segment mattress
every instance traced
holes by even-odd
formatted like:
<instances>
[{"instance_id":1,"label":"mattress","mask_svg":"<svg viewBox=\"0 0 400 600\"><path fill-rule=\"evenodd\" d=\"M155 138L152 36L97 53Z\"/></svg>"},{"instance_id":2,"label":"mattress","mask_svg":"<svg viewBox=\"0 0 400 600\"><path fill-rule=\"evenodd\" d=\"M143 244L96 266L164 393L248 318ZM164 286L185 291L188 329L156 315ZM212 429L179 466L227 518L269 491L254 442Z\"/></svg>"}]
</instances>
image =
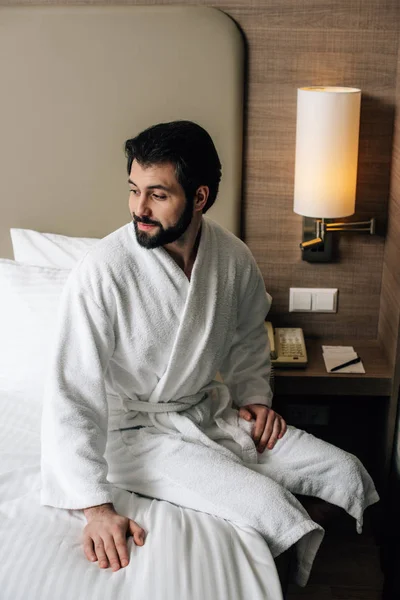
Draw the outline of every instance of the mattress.
<instances>
[{"instance_id":1,"label":"mattress","mask_svg":"<svg viewBox=\"0 0 400 600\"><path fill-rule=\"evenodd\" d=\"M107 600L113 598L122 600L283 600L274 560L265 542L256 531L210 515L180 507L170 503L143 497L115 488L114 500L117 511L137 521L148 532L144 547L136 547L129 538L128 545L130 560L129 566L114 573L110 569L102 570L95 564L89 563L83 554L81 537L86 521L82 512L39 506L40 478L40 404L19 395L0 392L0 545L0 600Z\"/></svg>"}]
</instances>

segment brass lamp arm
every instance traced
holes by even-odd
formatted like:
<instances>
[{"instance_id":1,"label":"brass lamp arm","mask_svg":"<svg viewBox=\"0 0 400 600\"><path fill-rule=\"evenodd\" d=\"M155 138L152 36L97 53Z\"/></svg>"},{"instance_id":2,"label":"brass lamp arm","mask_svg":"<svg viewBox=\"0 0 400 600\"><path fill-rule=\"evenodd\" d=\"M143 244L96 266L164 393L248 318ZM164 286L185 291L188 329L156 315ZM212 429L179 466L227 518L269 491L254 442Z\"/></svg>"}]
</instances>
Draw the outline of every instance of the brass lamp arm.
<instances>
[{"instance_id":1,"label":"brass lamp arm","mask_svg":"<svg viewBox=\"0 0 400 600\"><path fill-rule=\"evenodd\" d=\"M325 230L325 232L334 231L368 231L371 235L375 234L375 218L370 218L372 219L366 221L350 222L344 222L324 223L322 220L322 226Z\"/></svg>"},{"instance_id":2,"label":"brass lamp arm","mask_svg":"<svg viewBox=\"0 0 400 600\"><path fill-rule=\"evenodd\" d=\"M349 232L368 232L371 234L375 234L375 218L371 218L370 220L354 222L341 222L325 223L325 219L315 219L315 238L305 241L300 244L300 248L304 250L316 248L324 243L325 234L336 231Z\"/></svg>"}]
</instances>

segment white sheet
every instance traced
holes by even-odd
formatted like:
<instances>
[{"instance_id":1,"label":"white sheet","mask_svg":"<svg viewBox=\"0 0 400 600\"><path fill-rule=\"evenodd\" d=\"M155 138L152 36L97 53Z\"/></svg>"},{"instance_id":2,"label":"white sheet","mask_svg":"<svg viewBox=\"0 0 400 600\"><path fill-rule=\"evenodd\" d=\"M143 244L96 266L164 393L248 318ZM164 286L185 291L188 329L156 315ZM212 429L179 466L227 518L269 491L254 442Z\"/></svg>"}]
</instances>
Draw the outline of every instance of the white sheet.
<instances>
[{"instance_id":1,"label":"white sheet","mask_svg":"<svg viewBox=\"0 0 400 600\"><path fill-rule=\"evenodd\" d=\"M128 567L114 573L109 569L101 571L98 566L87 561L81 547L81 534L86 520L81 512L39 506L40 472L40 410L22 397L0 392L0 600L109 600L114 597L120 600L238 600L282 600L280 585L271 553L260 535L254 529L239 526L209 515L176 506L168 502L149 499L116 489L114 498L117 509L142 525L147 533L146 544L140 548L128 543L131 561Z\"/></svg>"}]
</instances>

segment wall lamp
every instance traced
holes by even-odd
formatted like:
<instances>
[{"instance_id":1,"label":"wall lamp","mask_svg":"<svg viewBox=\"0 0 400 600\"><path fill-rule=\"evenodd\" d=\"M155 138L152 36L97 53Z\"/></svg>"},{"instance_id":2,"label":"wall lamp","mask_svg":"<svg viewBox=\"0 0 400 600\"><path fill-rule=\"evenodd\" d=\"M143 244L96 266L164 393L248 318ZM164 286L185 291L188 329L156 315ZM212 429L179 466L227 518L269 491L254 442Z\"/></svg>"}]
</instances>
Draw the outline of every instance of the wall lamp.
<instances>
[{"instance_id":1,"label":"wall lamp","mask_svg":"<svg viewBox=\"0 0 400 600\"><path fill-rule=\"evenodd\" d=\"M355 206L361 95L361 90L356 88L336 87L305 87L298 89L297 102L296 154L295 165L294 212L303 216L303 240L300 245L303 260L311 262L327 262L332 260L332 232L364 232L375 233L375 219L356 222L339 222L331 220L349 216L355 213Z\"/></svg>"}]
</instances>

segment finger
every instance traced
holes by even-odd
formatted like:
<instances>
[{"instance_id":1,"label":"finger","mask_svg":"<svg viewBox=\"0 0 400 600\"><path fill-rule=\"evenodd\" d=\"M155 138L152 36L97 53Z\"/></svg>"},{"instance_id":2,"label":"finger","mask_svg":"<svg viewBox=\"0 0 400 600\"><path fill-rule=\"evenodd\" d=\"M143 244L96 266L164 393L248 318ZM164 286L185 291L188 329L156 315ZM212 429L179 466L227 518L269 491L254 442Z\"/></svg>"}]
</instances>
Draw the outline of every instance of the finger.
<instances>
[{"instance_id":1,"label":"finger","mask_svg":"<svg viewBox=\"0 0 400 600\"><path fill-rule=\"evenodd\" d=\"M275 423L277 420L277 416L275 412L270 410L265 428L257 449L261 453L264 451L270 439L274 429ZM278 432L279 434L279 429Z\"/></svg>"},{"instance_id":2,"label":"finger","mask_svg":"<svg viewBox=\"0 0 400 600\"><path fill-rule=\"evenodd\" d=\"M281 431L278 437L280 439L284 436L287 431L287 424L285 420L281 417Z\"/></svg>"},{"instance_id":3,"label":"finger","mask_svg":"<svg viewBox=\"0 0 400 600\"><path fill-rule=\"evenodd\" d=\"M281 430L281 420L278 416L275 420L272 433L269 440L268 445L268 449L273 449L278 439L279 434Z\"/></svg>"},{"instance_id":4,"label":"finger","mask_svg":"<svg viewBox=\"0 0 400 600\"><path fill-rule=\"evenodd\" d=\"M126 567L129 563L128 549L126 539L120 533L114 535L114 539L115 545L119 558L120 563L122 567Z\"/></svg>"},{"instance_id":5,"label":"finger","mask_svg":"<svg viewBox=\"0 0 400 600\"><path fill-rule=\"evenodd\" d=\"M144 532L135 532L133 535L133 539L135 543L135 544L140 546L144 545L145 535L144 537Z\"/></svg>"},{"instance_id":6,"label":"finger","mask_svg":"<svg viewBox=\"0 0 400 600\"><path fill-rule=\"evenodd\" d=\"M136 523L130 519L129 524L129 528L132 534L135 544L138 545L142 546L144 543L145 537L145 533L143 529Z\"/></svg>"},{"instance_id":7,"label":"finger","mask_svg":"<svg viewBox=\"0 0 400 600\"><path fill-rule=\"evenodd\" d=\"M262 434L262 436L260 439L260 446L259 451L262 452L265 448L265 447L268 442L273 430L274 422L276 418L276 413L272 410L270 410L267 417Z\"/></svg>"},{"instance_id":8,"label":"finger","mask_svg":"<svg viewBox=\"0 0 400 600\"><path fill-rule=\"evenodd\" d=\"M239 411L239 416L244 419L246 420L250 420L252 419L252 415L251 414L247 409L241 408Z\"/></svg>"},{"instance_id":9,"label":"finger","mask_svg":"<svg viewBox=\"0 0 400 600\"><path fill-rule=\"evenodd\" d=\"M104 549L104 545L102 539L97 537L94 541L94 550L96 555L99 562L99 567L102 568L107 568L108 566L108 562L106 554Z\"/></svg>"},{"instance_id":10,"label":"finger","mask_svg":"<svg viewBox=\"0 0 400 600\"><path fill-rule=\"evenodd\" d=\"M116 571L120 569L121 565L120 564L118 555L115 544L114 538L110 535L104 539L104 547L109 563L111 567L112 571Z\"/></svg>"},{"instance_id":11,"label":"finger","mask_svg":"<svg viewBox=\"0 0 400 600\"><path fill-rule=\"evenodd\" d=\"M253 431L253 439L256 445L258 445L263 434L271 411L263 411L258 412L257 416Z\"/></svg>"},{"instance_id":12,"label":"finger","mask_svg":"<svg viewBox=\"0 0 400 600\"><path fill-rule=\"evenodd\" d=\"M93 541L89 536L84 538L83 549L86 557L89 561L93 562L97 561L97 557L94 551Z\"/></svg>"}]
</instances>

